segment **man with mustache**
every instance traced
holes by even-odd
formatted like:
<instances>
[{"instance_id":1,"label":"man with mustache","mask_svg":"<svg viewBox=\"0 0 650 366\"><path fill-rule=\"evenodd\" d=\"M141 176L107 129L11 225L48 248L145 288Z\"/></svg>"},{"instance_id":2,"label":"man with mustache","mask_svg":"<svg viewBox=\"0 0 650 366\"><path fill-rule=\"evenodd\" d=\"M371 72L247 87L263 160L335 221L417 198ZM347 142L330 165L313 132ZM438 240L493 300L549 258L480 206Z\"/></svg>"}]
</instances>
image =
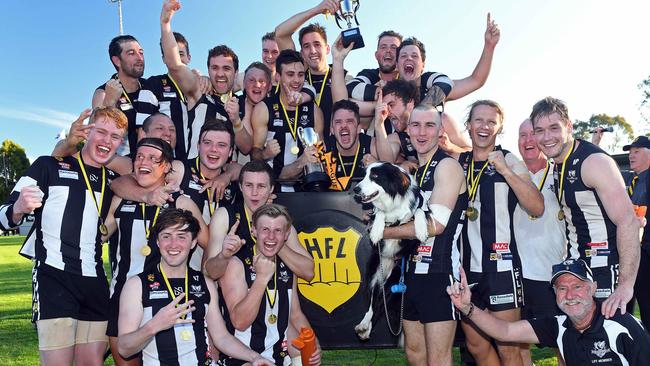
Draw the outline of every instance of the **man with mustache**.
<instances>
[{"instance_id":1,"label":"man with mustache","mask_svg":"<svg viewBox=\"0 0 650 366\"><path fill-rule=\"evenodd\" d=\"M98 87L93 94L92 103L93 108L101 106L114 106L119 108L127 117L129 125L127 135L118 152L119 155L126 155L134 151L137 140L137 131L139 127L136 120L138 96L144 82L143 76L145 64L143 50L136 38L130 35L121 35L112 39L109 45L109 57L117 72L105 83Z\"/></svg>"},{"instance_id":2,"label":"man with mustache","mask_svg":"<svg viewBox=\"0 0 650 366\"><path fill-rule=\"evenodd\" d=\"M650 357L650 335L637 319L628 313L623 314L617 310L613 316L607 318L601 315L600 305L594 298L597 286L591 271L584 261L579 259L565 261L552 267L551 283L555 293L556 302L563 314L513 322L500 319L474 305L471 300L472 295L464 272L461 272L461 282L448 287L447 291L454 304L468 321L487 334L503 342L517 342L538 344L559 348L563 358L568 366L597 365L645 365Z\"/></svg>"}]
</instances>

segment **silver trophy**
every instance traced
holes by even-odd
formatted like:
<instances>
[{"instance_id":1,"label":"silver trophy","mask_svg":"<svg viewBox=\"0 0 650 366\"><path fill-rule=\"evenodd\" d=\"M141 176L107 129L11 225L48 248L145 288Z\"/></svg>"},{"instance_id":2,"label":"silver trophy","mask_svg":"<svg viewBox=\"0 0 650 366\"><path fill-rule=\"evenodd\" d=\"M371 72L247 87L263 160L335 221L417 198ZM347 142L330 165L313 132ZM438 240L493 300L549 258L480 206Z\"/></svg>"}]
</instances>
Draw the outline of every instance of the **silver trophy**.
<instances>
[{"instance_id":1,"label":"silver trophy","mask_svg":"<svg viewBox=\"0 0 650 366\"><path fill-rule=\"evenodd\" d=\"M326 191L330 185L331 182L328 176L325 172L321 162L307 164L304 168L303 189L307 191ZM300 125L297 130L297 134L304 147L315 146L318 142L318 135L315 130L311 127L304 128Z\"/></svg>"},{"instance_id":2,"label":"silver trophy","mask_svg":"<svg viewBox=\"0 0 650 366\"><path fill-rule=\"evenodd\" d=\"M340 0L340 9L335 15L335 19L338 26L343 30L341 34L342 36L342 42L344 47L348 47L354 41L354 45L353 49L361 48L365 46L363 39L358 26L359 24L356 14L359 7L359 0ZM344 29L339 22L339 20L345 20L347 24L347 29ZM353 19L357 26L358 27L353 27Z\"/></svg>"}]
</instances>

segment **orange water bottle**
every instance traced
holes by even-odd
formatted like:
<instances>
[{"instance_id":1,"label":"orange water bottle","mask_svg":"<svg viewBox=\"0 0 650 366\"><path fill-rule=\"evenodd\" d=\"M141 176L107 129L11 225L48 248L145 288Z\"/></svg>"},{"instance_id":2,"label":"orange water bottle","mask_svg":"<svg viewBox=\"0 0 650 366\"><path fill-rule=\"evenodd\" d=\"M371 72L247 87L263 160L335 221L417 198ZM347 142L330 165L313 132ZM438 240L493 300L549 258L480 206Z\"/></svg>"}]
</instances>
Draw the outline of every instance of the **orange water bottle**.
<instances>
[{"instance_id":1,"label":"orange water bottle","mask_svg":"<svg viewBox=\"0 0 650 366\"><path fill-rule=\"evenodd\" d=\"M301 355L302 365L306 366L310 365L309 360L316 350L316 338L314 333L312 329L303 327L300 331L298 337L292 340L292 344L301 351Z\"/></svg>"}]
</instances>

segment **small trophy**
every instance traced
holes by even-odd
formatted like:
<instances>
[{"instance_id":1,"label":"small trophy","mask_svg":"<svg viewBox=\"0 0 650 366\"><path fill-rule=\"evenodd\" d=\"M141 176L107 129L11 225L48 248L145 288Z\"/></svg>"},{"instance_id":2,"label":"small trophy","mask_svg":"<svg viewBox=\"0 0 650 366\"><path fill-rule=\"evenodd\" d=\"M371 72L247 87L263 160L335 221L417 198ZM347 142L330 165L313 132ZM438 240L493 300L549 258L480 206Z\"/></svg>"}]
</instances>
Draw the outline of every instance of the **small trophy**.
<instances>
[{"instance_id":1,"label":"small trophy","mask_svg":"<svg viewBox=\"0 0 650 366\"><path fill-rule=\"evenodd\" d=\"M324 171L323 167L320 161L319 162L307 164L304 168L303 187L304 191L313 191L318 192L327 191L328 187L330 186L331 182L328 176ZM297 132L298 136L305 147L314 146L318 143L318 135L312 127L303 128L302 126L299 126Z\"/></svg>"},{"instance_id":2,"label":"small trophy","mask_svg":"<svg viewBox=\"0 0 650 366\"><path fill-rule=\"evenodd\" d=\"M356 16L359 6L359 0L340 0L340 8L338 12L336 12L335 17L336 22L340 29L344 29L338 21L345 19L347 26L347 30L343 30L341 34L342 36L342 42L344 47L348 47L354 41L354 45L353 49L363 48L365 45L358 26L353 28L352 22L353 18L357 26L360 25Z\"/></svg>"}]
</instances>

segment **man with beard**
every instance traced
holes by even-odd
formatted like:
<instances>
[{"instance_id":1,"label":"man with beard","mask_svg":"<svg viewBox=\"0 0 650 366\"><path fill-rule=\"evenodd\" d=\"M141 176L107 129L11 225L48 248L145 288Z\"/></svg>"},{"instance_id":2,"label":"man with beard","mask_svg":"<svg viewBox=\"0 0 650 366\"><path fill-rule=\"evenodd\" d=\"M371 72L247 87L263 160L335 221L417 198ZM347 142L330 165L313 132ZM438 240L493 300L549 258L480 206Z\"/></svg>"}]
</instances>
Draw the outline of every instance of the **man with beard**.
<instances>
[{"instance_id":1,"label":"man with beard","mask_svg":"<svg viewBox=\"0 0 650 366\"><path fill-rule=\"evenodd\" d=\"M521 313L521 319L527 319L540 318L546 316L555 316L558 312L555 302L555 295L550 285L551 275L549 269L564 258L566 246L566 239L564 231L564 223L557 218L559 207L555 194L553 177L554 163L547 160L537 146L531 121L527 119L520 124L518 144L519 152L529 172L533 183L543 195L545 208L543 216L538 217L527 214L519 204L515 210L514 217L514 232L518 245L522 266L524 294L524 303ZM532 365L529 345L522 345L522 358L525 365ZM557 361L562 365L560 356Z\"/></svg>"},{"instance_id":2,"label":"man with beard","mask_svg":"<svg viewBox=\"0 0 650 366\"><path fill-rule=\"evenodd\" d=\"M603 317L599 312L600 305L594 298L597 286L591 271L584 261L579 259L565 261L552 267L551 283L555 292L556 302L563 314L519 321L511 321L500 319L476 306L472 301L472 294L465 273L461 271L461 282L450 286L447 290L454 304L468 321L487 334L502 342L516 342L540 344L546 346L559 348L566 365L572 366L593 365L629 365L636 366L645 365L650 356L650 337L639 321L631 315L616 311L611 317Z\"/></svg>"},{"instance_id":3,"label":"man with beard","mask_svg":"<svg viewBox=\"0 0 650 366\"><path fill-rule=\"evenodd\" d=\"M291 358L300 359L300 352L290 343L292 329L310 328L309 322L301 310L297 287L297 277L280 255L293 229L291 217L285 207L273 204L266 204L257 209L251 216L247 213L245 225L254 241L241 249L239 254L229 260L224 275L218 280L226 307L224 317L229 331L255 351L267 358L275 360L276 365L296 364ZM221 359L224 365L243 365L243 361L237 359L236 355L223 354ZM316 348L310 359L310 365L320 365L320 348L317 341ZM229 232L234 233L240 222L234 222Z\"/></svg>"},{"instance_id":4,"label":"man with beard","mask_svg":"<svg viewBox=\"0 0 650 366\"><path fill-rule=\"evenodd\" d=\"M23 256L36 260L32 274L33 304L33 321L37 326L41 364L46 366L53 365L100 365L107 345L106 326L108 317L109 289L102 261L102 235L108 232L105 222L113 194L110 188L111 181L118 175L104 167L116 152L126 132L128 124L126 116L116 107L98 107L90 116L90 128L85 146L73 156L61 158L40 156L18 181L5 204L0 207L0 229L4 231L19 226L26 215L33 212L35 216L34 224L20 252Z\"/></svg>"},{"instance_id":5,"label":"man with beard","mask_svg":"<svg viewBox=\"0 0 650 366\"><path fill-rule=\"evenodd\" d=\"M409 263L405 272L404 322L405 350L409 364L416 365L453 365L452 348L458 316L447 297L446 288L453 284L459 271L460 261L459 244L460 232L465 220L464 213L467 203L467 190L462 169L459 163L440 149L437 143L442 125L439 112L430 105L420 105L413 110L408 123L407 131L417 153L418 163L415 179L419 186L424 204L420 215L416 212L414 221L398 226L385 228L383 238L416 240L418 244L408 258Z\"/></svg>"},{"instance_id":6,"label":"man with beard","mask_svg":"<svg viewBox=\"0 0 650 366\"><path fill-rule=\"evenodd\" d=\"M530 118L533 124L537 145L544 154L556 162L554 173L557 198L561 208L557 214L559 219L565 222L568 245L567 252L568 259L583 259L592 271L598 287L595 291L596 298L603 300L602 313L607 318L612 317L619 307L623 313L633 294L633 289L639 263L639 222L636 217L621 175L614 160L598 147L586 141L573 138L573 125L568 115L568 108L560 99L548 97L539 101L534 105Z\"/></svg>"},{"instance_id":7,"label":"man with beard","mask_svg":"<svg viewBox=\"0 0 650 366\"><path fill-rule=\"evenodd\" d=\"M316 148L314 146L304 147L297 134L298 127L307 128L313 128L321 141L323 136L323 116L316 103L311 102L295 105L296 95L300 95L305 76L305 68L302 57L298 52L291 50L282 50L276 61L276 68L279 74L280 92L267 97L264 102L255 106L251 120L254 134L252 158L265 160L272 159L273 172L281 179L295 179L301 175L306 164L318 161ZM299 188L299 184L281 186L281 191L293 191Z\"/></svg>"},{"instance_id":8,"label":"man with beard","mask_svg":"<svg viewBox=\"0 0 650 366\"><path fill-rule=\"evenodd\" d=\"M463 264L470 283L476 283L473 300L478 307L486 309L497 317L506 320L519 320L522 301L521 265L517 242L514 232L513 214L518 203L529 215L540 216L544 213L543 196L532 183L526 166L511 153L496 145L497 135L502 132L504 115L499 103L489 100L478 100L471 105L466 123L472 142L472 151L460 154L459 160L465 172L469 195L469 200L466 215L468 220L463 229ZM462 326L467 339L468 349L475 359L491 364L521 365L520 346L496 341L497 351L492 347L491 340L464 320Z\"/></svg>"},{"instance_id":9,"label":"man with beard","mask_svg":"<svg viewBox=\"0 0 650 366\"><path fill-rule=\"evenodd\" d=\"M124 288L124 295L120 303L120 324L119 347L121 355L129 357L142 352L142 363L146 366L150 365L171 364L189 366L210 364L207 340L207 334L214 339L219 350L230 353L250 362L252 366L272 365L273 363L248 348L227 331L218 306L219 297L214 284L197 271L188 268L188 258L191 251L196 245L200 226L199 221L188 211L177 209L168 209L160 215L159 220L152 229L152 235L161 254L161 258L144 272L129 279Z\"/></svg>"},{"instance_id":10,"label":"man with beard","mask_svg":"<svg viewBox=\"0 0 650 366\"><path fill-rule=\"evenodd\" d=\"M160 214L170 207L174 207L188 210L200 221L201 213L191 198L175 193L173 202L164 206L155 206L140 202L124 199L118 196L113 198L106 222L108 232L103 238L108 239L117 231L115 254L116 259L112 269L110 309L107 333L115 362L119 365L135 365L139 364L137 359L128 360L122 359L117 347L119 303L122 289L127 279L140 273L146 268L160 259L160 253L155 243L155 236L150 235L151 229L155 224ZM165 185L165 175L170 171L173 158L173 151L170 145L158 138L143 138L138 144L134 161L134 168L133 177L136 183L141 189L151 192ZM203 222L199 221L201 231L198 239L201 246L206 247L209 238L208 228Z\"/></svg>"},{"instance_id":11,"label":"man with beard","mask_svg":"<svg viewBox=\"0 0 650 366\"><path fill-rule=\"evenodd\" d=\"M143 76L145 64L143 51L137 39L130 35L121 35L112 39L109 45L109 57L117 72L104 84L98 87L93 94L92 103L93 108L101 106L114 106L119 108L127 117L129 125L127 135L117 154L126 156L137 143L137 131L139 127L136 120L138 96L144 82Z\"/></svg>"},{"instance_id":12,"label":"man with beard","mask_svg":"<svg viewBox=\"0 0 650 366\"><path fill-rule=\"evenodd\" d=\"M250 219L255 211L266 203L270 201L275 183L273 171L267 164L259 160L253 160L243 166L240 172L239 183L242 199L236 201L233 205L218 207L210 224L210 243L208 257L204 267L205 273L213 279L219 279L223 274L230 259L234 256L239 255L241 246L247 246L251 249L254 241L250 231ZM293 226L285 247L278 254L296 276L309 281L313 278L314 264L306 249L299 244L296 230ZM233 228L237 222L237 226Z\"/></svg>"},{"instance_id":13,"label":"man with beard","mask_svg":"<svg viewBox=\"0 0 650 366\"><path fill-rule=\"evenodd\" d=\"M212 117L232 124L235 132L236 145L243 153L247 153L251 150L252 137L240 122L230 120L228 111L237 108L238 100L232 97L232 90L239 64L238 56L228 47L224 45L217 46L209 51L207 60L208 74L213 89L208 93L202 94L200 77L192 72L181 60L178 50L178 46L171 29L171 19L174 13L181 8L180 2L176 0L166 0L163 4L161 15L161 40L165 62L171 75L177 83L186 98L189 115L193 116L190 126L190 137L187 158L193 158L197 156L198 132L207 119Z\"/></svg>"},{"instance_id":14,"label":"man with beard","mask_svg":"<svg viewBox=\"0 0 650 366\"><path fill-rule=\"evenodd\" d=\"M317 23L312 23L300 29L299 36L300 52L308 68L306 79L316 92L315 103L322 110L324 119L323 132L325 137L330 134L330 124L333 101L331 88L332 70L327 63L327 56L330 51L325 28ZM280 50L290 49L295 51L296 47L291 37L297 31L299 27L310 19L320 14L334 14L339 8L341 2L333 0L324 0L315 7L294 15L281 24L277 26L275 30L276 40Z\"/></svg>"}]
</instances>

